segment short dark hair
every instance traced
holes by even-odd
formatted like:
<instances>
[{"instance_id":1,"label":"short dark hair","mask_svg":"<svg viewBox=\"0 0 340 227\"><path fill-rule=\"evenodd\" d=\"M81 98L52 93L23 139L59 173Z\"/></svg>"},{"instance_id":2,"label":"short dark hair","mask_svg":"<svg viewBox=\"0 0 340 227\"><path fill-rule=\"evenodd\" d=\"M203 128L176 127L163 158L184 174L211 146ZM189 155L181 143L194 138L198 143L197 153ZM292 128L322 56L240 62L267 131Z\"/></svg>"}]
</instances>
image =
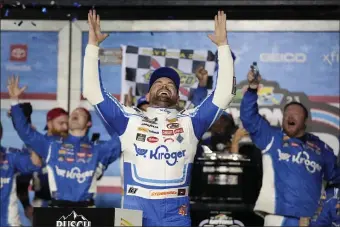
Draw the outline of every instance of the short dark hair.
<instances>
[{"instance_id":1,"label":"short dark hair","mask_svg":"<svg viewBox=\"0 0 340 227\"><path fill-rule=\"evenodd\" d=\"M305 119L308 119L309 115L307 108L301 103L299 102L293 101L285 105L284 110L285 112L287 108L292 105L296 105L300 106L303 110L304 111Z\"/></svg>"}]
</instances>

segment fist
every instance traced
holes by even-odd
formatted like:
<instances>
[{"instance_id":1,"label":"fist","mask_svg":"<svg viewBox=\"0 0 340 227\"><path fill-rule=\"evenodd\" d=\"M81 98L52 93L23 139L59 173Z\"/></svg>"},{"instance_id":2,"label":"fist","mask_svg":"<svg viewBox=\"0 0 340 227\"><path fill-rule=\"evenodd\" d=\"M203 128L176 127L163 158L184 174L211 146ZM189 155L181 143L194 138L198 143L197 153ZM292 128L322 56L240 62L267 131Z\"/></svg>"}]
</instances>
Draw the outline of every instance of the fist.
<instances>
[{"instance_id":1,"label":"fist","mask_svg":"<svg viewBox=\"0 0 340 227\"><path fill-rule=\"evenodd\" d=\"M239 141L244 137L248 135L249 134L244 128L240 128L235 132L234 139L234 140Z\"/></svg>"},{"instance_id":2,"label":"fist","mask_svg":"<svg viewBox=\"0 0 340 227\"><path fill-rule=\"evenodd\" d=\"M199 82L199 86L202 87L206 87L207 85L208 75L208 71L203 68L203 66L201 66L196 69L195 74Z\"/></svg>"},{"instance_id":3,"label":"fist","mask_svg":"<svg viewBox=\"0 0 340 227\"><path fill-rule=\"evenodd\" d=\"M257 75L259 76L255 77L255 72L254 74L253 70L250 70L248 73L247 77L250 88L255 89L257 89L259 85L261 79L261 75Z\"/></svg>"}]
</instances>

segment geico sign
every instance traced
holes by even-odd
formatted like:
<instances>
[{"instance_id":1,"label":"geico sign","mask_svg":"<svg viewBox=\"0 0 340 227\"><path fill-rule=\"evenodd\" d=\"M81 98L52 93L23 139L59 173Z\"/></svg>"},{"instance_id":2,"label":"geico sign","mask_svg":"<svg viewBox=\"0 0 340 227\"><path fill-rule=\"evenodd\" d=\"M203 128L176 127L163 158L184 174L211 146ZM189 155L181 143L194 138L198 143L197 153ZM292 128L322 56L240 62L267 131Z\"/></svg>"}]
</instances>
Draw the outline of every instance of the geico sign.
<instances>
[{"instance_id":1,"label":"geico sign","mask_svg":"<svg viewBox=\"0 0 340 227\"><path fill-rule=\"evenodd\" d=\"M306 62L307 56L306 54L302 53L261 53L260 56L260 60L263 62L280 62L297 63L302 63Z\"/></svg>"}]
</instances>

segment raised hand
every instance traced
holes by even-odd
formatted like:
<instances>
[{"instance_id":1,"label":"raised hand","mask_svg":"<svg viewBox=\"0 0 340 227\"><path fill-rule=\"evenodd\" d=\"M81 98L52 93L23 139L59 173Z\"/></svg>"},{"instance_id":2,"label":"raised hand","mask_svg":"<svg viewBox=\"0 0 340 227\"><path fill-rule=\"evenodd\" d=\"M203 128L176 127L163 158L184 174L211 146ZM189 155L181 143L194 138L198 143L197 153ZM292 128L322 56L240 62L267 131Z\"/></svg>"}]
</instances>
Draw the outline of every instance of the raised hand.
<instances>
[{"instance_id":1,"label":"raised hand","mask_svg":"<svg viewBox=\"0 0 340 227\"><path fill-rule=\"evenodd\" d=\"M253 70L250 70L248 73L247 77L248 81L249 87L253 89L257 89L261 80L261 75L260 75L257 77L255 77L255 72L254 74Z\"/></svg>"},{"instance_id":2,"label":"raised hand","mask_svg":"<svg viewBox=\"0 0 340 227\"><path fill-rule=\"evenodd\" d=\"M224 11L218 11L218 14L216 15L214 20L215 24L215 29L214 34L209 34L208 36L212 42L216 44L218 46L226 45L228 44L227 40L226 21L226 14L224 14Z\"/></svg>"},{"instance_id":3,"label":"raised hand","mask_svg":"<svg viewBox=\"0 0 340 227\"><path fill-rule=\"evenodd\" d=\"M7 87L10 99L18 99L21 94L26 90L27 86L21 87L20 89L19 84L19 76L15 76L13 75L9 77L8 81L8 85Z\"/></svg>"},{"instance_id":4,"label":"raised hand","mask_svg":"<svg viewBox=\"0 0 340 227\"><path fill-rule=\"evenodd\" d=\"M199 82L199 86L201 87L205 87L207 86L208 76L208 71L203 68L205 67L201 66L196 69L195 74Z\"/></svg>"},{"instance_id":5,"label":"raised hand","mask_svg":"<svg viewBox=\"0 0 340 227\"><path fill-rule=\"evenodd\" d=\"M94 10L90 10L88 14L89 35L89 37L88 44L95 45L97 46L109 36L109 34L101 32L100 23L100 16L96 14L96 11Z\"/></svg>"}]
</instances>

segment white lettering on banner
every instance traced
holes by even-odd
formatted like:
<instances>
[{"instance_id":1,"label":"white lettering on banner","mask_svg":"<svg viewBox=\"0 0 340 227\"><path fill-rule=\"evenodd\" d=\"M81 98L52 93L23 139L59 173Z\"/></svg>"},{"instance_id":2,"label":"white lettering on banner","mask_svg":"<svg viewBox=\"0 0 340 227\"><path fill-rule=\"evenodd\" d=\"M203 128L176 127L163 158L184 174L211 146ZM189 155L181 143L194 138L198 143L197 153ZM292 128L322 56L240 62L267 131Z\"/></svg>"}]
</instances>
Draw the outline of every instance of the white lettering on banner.
<instances>
[{"instance_id":1,"label":"white lettering on banner","mask_svg":"<svg viewBox=\"0 0 340 227\"><path fill-rule=\"evenodd\" d=\"M320 172L322 169L322 168L319 164L314 161L311 161L310 158L309 154L305 151L300 152L296 155L290 155L292 154L282 152L280 149L278 149L279 161L285 161L289 162L291 159L292 163L295 163L301 165L301 164L305 165L306 168L308 172L313 173L317 172L316 171Z\"/></svg>"},{"instance_id":2,"label":"white lettering on banner","mask_svg":"<svg viewBox=\"0 0 340 227\"><path fill-rule=\"evenodd\" d=\"M307 59L307 55L304 53L262 53L261 52L260 57L261 62L278 62L295 63L305 63Z\"/></svg>"},{"instance_id":3,"label":"white lettering on banner","mask_svg":"<svg viewBox=\"0 0 340 227\"><path fill-rule=\"evenodd\" d=\"M0 188L1 188L5 185L10 183L11 178L5 178L1 177L0 180Z\"/></svg>"},{"instance_id":4,"label":"white lettering on banner","mask_svg":"<svg viewBox=\"0 0 340 227\"><path fill-rule=\"evenodd\" d=\"M32 71L31 66L27 65L17 65L10 64L6 65L6 70L9 71Z\"/></svg>"},{"instance_id":5,"label":"white lettering on banner","mask_svg":"<svg viewBox=\"0 0 340 227\"><path fill-rule=\"evenodd\" d=\"M331 53L325 54L323 56L323 62L324 62L330 65L333 65L333 63L339 63L339 57L340 59L339 51L332 51Z\"/></svg>"},{"instance_id":6,"label":"white lettering on banner","mask_svg":"<svg viewBox=\"0 0 340 227\"><path fill-rule=\"evenodd\" d=\"M56 224L57 227L81 227L79 226L85 227L89 227L91 226L91 222L87 221L57 221Z\"/></svg>"},{"instance_id":7,"label":"white lettering on banner","mask_svg":"<svg viewBox=\"0 0 340 227\"><path fill-rule=\"evenodd\" d=\"M87 177L92 177L94 172L93 170L89 171L81 172L79 168L78 167L74 167L70 170L59 169L58 166L54 166L56 167L56 171L57 175L70 179L77 179L78 183L84 183Z\"/></svg>"}]
</instances>

